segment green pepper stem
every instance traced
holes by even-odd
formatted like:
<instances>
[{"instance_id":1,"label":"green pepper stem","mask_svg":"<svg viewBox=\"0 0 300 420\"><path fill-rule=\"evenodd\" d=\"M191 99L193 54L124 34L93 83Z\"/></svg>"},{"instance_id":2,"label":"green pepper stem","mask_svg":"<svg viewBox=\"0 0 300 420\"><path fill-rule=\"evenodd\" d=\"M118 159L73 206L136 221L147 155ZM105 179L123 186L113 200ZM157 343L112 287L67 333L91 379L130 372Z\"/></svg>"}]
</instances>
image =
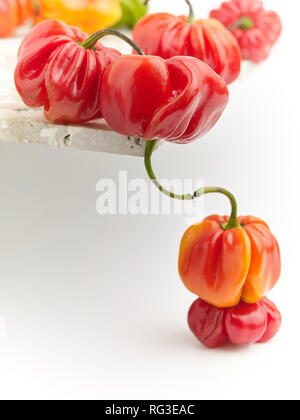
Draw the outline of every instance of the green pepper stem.
<instances>
[{"instance_id":1,"label":"green pepper stem","mask_svg":"<svg viewBox=\"0 0 300 420\"><path fill-rule=\"evenodd\" d=\"M124 41L137 51L138 54L142 56L145 55L141 48L131 39L125 35L118 31L116 31L111 29L107 29L105 30L101 30L92 35L88 38L79 44L80 45L86 49L92 49L94 48L96 43L102 38L109 35L115 36L123 40Z\"/></svg>"},{"instance_id":2,"label":"green pepper stem","mask_svg":"<svg viewBox=\"0 0 300 420\"><path fill-rule=\"evenodd\" d=\"M176 194L169 191L161 185L154 173L152 166L151 160L157 141L153 140L151 141L147 141L145 155L145 167L148 175L151 180L156 187L164 194L174 199L183 200L190 200L190 201L207 194L216 193L223 194L230 200L232 211L229 221L223 225L224 230L232 229L239 227L237 215L237 202L234 196L228 191L222 188L214 187L201 188L197 190L194 194Z\"/></svg>"},{"instance_id":3,"label":"green pepper stem","mask_svg":"<svg viewBox=\"0 0 300 420\"><path fill-rule=\"evenodd\" d=\"M189 8L189 15L188 22L190 23L194 23L195 20L193 7L190 1L191 0L185 0L185 1L187 4ZM145 6L147 6L149 4L150 0L144 0L146 1L142 4Z\"/></svg>"},{"instance_id":4,"label":"green pepper stem","mask_svg":"<svg viewBox=\"0 0 300 420\"><path fill-rule=\"evenodd\" d=\"M189 15L188 22L192 24L195 22L195 17L193 7L190 1L191 0L185 0L185 1L187 4L189 8Z\"/></svg>"},{"instance_id":5,"label":"green pepper stem","mask_svg":"<svg viewBox=\"0 0 300 420\"><path fill-rule=\"evenodd\" d=\"M156 140L151 140L153 141L147 141L145 155L145 167L148 175L151 180L156 187L164 194L174 199L183 200L192 200L195 198L194 195L190 194L184 194L180 195L169 191L162 186L157 179L155 175L152 167L151 158L157 142Z\"/></svg>"},{"instance_id":6,"label":"green pepper stem","mask_svg":"<svg viewBox=\"0 0 300 420\"><path fill-rule=\"evenodd\" d=\"M209 194L216 193L225 195L230 201L232 210L230 218L228 222L222 225L224 230L233 229L239 227L240 227L238 220L237 211L237 202L235 198L232 193L225 189L217 187L204 187L206 188L201 188L197 190L194 194L195 198L201 197L202 196L206 194Z\"/></svg>"},{"instance_id":7,"label":"green pepper stem","mask_svg":"<svg viewBox=\"0 0 300 420\"><path fill-rule=\"evenodd\" d=\"M234 29L239 27L240 28L243 30L247 30L251 29L254 25L254 21L249 17L248 16L244 16L229 26L228 28L230 31Z\"/></svg>"}]
</instances>

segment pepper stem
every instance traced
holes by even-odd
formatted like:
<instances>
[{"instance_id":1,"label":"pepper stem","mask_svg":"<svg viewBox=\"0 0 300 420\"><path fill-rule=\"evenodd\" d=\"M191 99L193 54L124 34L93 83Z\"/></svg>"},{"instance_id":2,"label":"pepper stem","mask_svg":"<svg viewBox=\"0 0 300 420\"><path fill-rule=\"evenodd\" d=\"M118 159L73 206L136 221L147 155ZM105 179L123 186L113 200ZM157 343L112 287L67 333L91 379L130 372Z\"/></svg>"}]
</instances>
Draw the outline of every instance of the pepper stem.
<instances>
[{"instance_id":1,"label":"pepper stem","mask_svg":"<svg viewBox=\"0 0 300 420\"><path fill-rule=\"evenodd\" d=\"M254 20L247 16L244 16L229 26L228 28L230 31L234 29L239 27L240 28L243 30L247 30L251 29L254 25Z\"/></svg>"},{"instance_id":2,"label":"pepper stem","mask_svg":"<svg viewBox=\"0 0 300 420\"><path fill-rule=\"evenodd\" d=\"M222 188L214 187L201 188L197 190L194 194L176 194L165 189L160 183L157 179L155 175L152 167L151 158L157 142L155 139L151 141L147 141L145 155L145 166L147 173L149 177L153 183L161 192L169 197L180 200L193 200L204 195L213 193L217 193L225 195L230 201L232 209L231 217L227 223L223 225L223 229L226 230L235 228L239 227L237 215L237 202L234 196L228 191Z\"/></svg>"},{"instance_id":3,"label":"pepper stem","mask_svg":"<svg viewBox=\"0 0 300 420\"><path fill-rule=\"evenodd\" d=\"M193 7L190 1L191 0L185 0L185 1L187 4L189 8L189 15L188 22L192 24L193 24L195 20ZM144 7L148 5L150 1L151 0L145 0L143 4L144 6Z\"/></svg>"},{"instance_id":4,"label":"pepper stem","mask_svg":"<svg viewBox=\"0 0 300 420\"><path fill-rule=\"evenodd\" d=\"M188 22L192 24L195 22L195 17L193 7L190 1L191 0L185 0L185 1L187 4L189 8L189 15Z\"/></svg>"},{"instance_id":5,"label":"pepper stem","mask_svg":"<svg viewBox=\"0 0 300 420\"><path fill-rule=\"evenodd\" d=\"M151 158L157 142L156 140L151 140L153 141L147 141L145 155L145 167L148 175L151 180L156 187L164 194L174 199L183 200L192 200L195 198L194 195L190 194L186 194L180 195L169 191L162 186L157 179L155 175L152 167Z\"/></svg>"},{"instance_id":6,"label":"pepper stem","mask_svg":"<svg viewBox=\"0 0 300 420\"><path fill-rule=\"evenodd\" d=\"M230 201L231 205L232 211L229 221L222 226L224 230L227 230L236 228L240 227L238 220L237 213L237 202L235 198L232 193L231 193L225 189L217 187L207 187L205 188L201 188L194 193L195 198L197 198L207 194L217 193L225 195Z\"/></svg>"},{"instance_id":7,"label":"pepper stem","mask_svg":"<svg viewBox=\"0 0 300 420\"><path fill-rule=\"evenodd\" d=\"M96 43L102 38L109 35L115 36L121 39L127 43L133 48L137 51L138 54L142 56L145 55L141 48L131 39L125 35L120 32L111 29L107 29L105 30L101 30L92 35L88 38L79 44L80 45L86 49L92 49L94 48Z\"/></svg>"}]
</instances>

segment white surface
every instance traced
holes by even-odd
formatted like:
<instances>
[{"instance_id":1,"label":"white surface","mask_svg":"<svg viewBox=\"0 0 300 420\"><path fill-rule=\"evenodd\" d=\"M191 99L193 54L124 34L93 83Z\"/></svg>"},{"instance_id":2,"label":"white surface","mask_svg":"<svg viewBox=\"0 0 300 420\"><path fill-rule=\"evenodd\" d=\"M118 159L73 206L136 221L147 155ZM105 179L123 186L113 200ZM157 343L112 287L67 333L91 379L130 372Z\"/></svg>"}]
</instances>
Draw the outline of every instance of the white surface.
<instances>
[{"instance_id":1,"label":"white surface","mask_svg":"<svg viewBox=\"0 0 300 420\"><path fill-rule=\"evenodd\" d=\"M50 123L45 119L41 110L21 109L8 109L2 110L0 107L0 140L36 144L59 147L69 147L81 150L143 157L145 153L145 140L137 137L128 136L124 136L110 130L103 119L95 120L82 125L58 125Z\"/></svg>"},{"instance_id":2,"label":"white surface","mask_svg":"<svg viewBox=\"0 0 300 420\"><path fill-rule=\"evenodd\" d=\"M277 338L268 344L208 351L195 341L186 324L186 313L194 298L181 284L176 269L179 240L186 227L182 216L122 216L100 217L95 210L97 181L102 178L118 178L119 169L128 169L130 178L145 177L142 160L132 158L18 144L0 143L0 235L0 283L0 312L7 322L7 340L0 344L0 398L117 398L210 399L299 399L299 294L299 182L300 176L299 153L299 79L298 28L299 4L272 0L265 2L281 14L285 29L282 39L268 60L256 69L246 78L232 86L230 104L223 118L213 131L203 139L189 146L166 145L155 155L155 166L162 176L204 178L206 184L227 187L237 195L241 214L249 213L266 219L279 239L282 251L283 269L281 281L270 295L282 311L284 319L283 327ZM228 212L228 204L222 197L208 197L206 201L206 214ZM153 10L185 11L185 5L164 0L164 6L153 0ZM198 15L205 15L209 6L217 6L218 0L197 3Z\"/></svg>"}]
</instances>

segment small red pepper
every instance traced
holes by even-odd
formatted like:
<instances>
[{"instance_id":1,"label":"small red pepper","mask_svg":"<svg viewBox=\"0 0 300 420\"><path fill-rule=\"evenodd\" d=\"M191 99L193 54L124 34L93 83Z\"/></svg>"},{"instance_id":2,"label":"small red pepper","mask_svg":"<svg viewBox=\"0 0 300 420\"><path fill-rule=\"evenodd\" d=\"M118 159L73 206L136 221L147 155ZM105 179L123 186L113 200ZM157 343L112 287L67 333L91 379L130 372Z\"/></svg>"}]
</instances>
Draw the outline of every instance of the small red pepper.
<instances>
[{"instance_id":1,"label":"small red pepper","mask_svg":"<svg viewBox=\"0 0 300 420\"><path fill-rule=\"evenodd\" d=\"M282 319L279 311L275 305L267 298L263 298L261 301L255 304L249 304L242 302L237 306L225 309L217 308L198 298L192 305L189 311L188 318L188 323L191 330L197 339L204 345L209 348L215 348L223 346L225 343L230 342L237 345L242 344L262 343L271 340L278 332L281 326Z\"/></svg>"},{"instance_id":2,"label":"small red pepper","mask_svg":"<svg viewBox=\"0 0 300 420\"><path fill-rule=\"evenodd\" d=\"M221 4L219 9L214 10L210 13L210 17L218 20L224 24L232 33L238 41L244 59L258 63L266 59L269 55L271 49L278 39L282 30L281 20L276 12L264 10L262 2L257 0L231 0Z\"/></svg>"},{"instance_id":3,"label":"small red pepper","mask_svg":"<svg viewBox=\"0 0 300 420\"><path fill-rule=\"evenodd\" d=\"M138 22L133 31L133 40L143 49L146 54L159 56L166 59L176 56L190 56L195 57L205 62L229 84L236 80L240 73L242 59L240 50L237 42L233 35L218 21L213 19L201 20L195 20L193 10L190 2L186 0L190 8L190 16L176 16L166 13L151 14L143 18Z\"/></svg>"},{"instance_id":4,"label":"small red pepper","mask_svg":"<svg viewBox=\"0 0 300 420\"><path fill-rule=\"evenodd\" d=\"M18 91L25 104L31 107L44 107L45 116L49 121L79 123L101 117L99 106L100 85L104 71L120 54L117 50L106 48L101 44L94 42L87 35L76 28L71 27L60 21L54 20L47 20L35 26L22 42L18 54L18 62L15 72L15 83Z\"/></svg>"},{"instance_id":5,"label":"small red pepper","mask_svg":"<svg viewBox=\"0 0 300 420\"><path fill-rule=\"evenodd\" d=\"M226 84L207 64L193 57L175 57L168 60L153 56L121 56L105 72L101 86L100 105L101 112L108 124L113 130L125 135L141 137L147 140L156 139L162 139L172 142L185 144L207 133L218 121L228 102L229 94Z\"/></svg>"}]
</instances>

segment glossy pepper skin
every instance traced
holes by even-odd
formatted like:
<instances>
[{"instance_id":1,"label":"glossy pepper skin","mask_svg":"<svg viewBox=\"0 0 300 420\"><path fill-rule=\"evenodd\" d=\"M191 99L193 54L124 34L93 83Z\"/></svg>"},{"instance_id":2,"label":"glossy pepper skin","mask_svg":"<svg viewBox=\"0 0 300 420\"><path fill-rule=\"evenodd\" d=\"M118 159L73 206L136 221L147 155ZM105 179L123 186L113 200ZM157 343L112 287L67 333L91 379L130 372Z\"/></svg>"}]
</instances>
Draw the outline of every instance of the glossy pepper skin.
<instances>
[{"instance_id":1,"label":"glossy pepper skin","mask_svg":"<svg viewBox=\"0 0 300 420\"><path fill-rule=\"evenodd\" d=\"M92 34L101 29L107 28L117 22L121 16L121 9L119 0L39 0L35 0L37 5L36 10L35 22L37 23L49 19L58 19L66 23L71 26L79 27L82 31L91 35Z\"/></svg>"},{"instance_id":2,"label":"glossy pepper skin","mask_svg":"<svg viewBox=\"0 0 300 420\"><path fill-rule=\"evenodd\" d=\"M101 117L99 106L100 85L104 71L120 54L118 51L104 47L98 42L93 50L88 50L77 44L88 38L87 34L82 33L79 29L71 27L62 22L50 19L35 26L23 41L19 49L17 66L15 72L15 83L18 91L24 103L30 107L43 107L47 119L54 122L79 123Z\"/></svg>"},{"instance_id":3,"label":"glossy pepper skin","mask_svg":"<svg viewBox=\"0 0 300 420\"><path fill-rule=\"evenodd\" d=\"M211 216L199 224L191 226L185 233L181 243L179 259L179 272L184 285L192 292L208 303L220 308L236 306L241 300L246 303L257 303L275 286L279 279L281 270L281 262L279 246L276 239L265 222L260 219L251 216L238 218L240 227L232 229L224 230L223 227L229 217Z\"/></svg>"},{"instance_id":4,"label":"glossy pepper skin","mask_svg":"<svg viewBox=\"0 0 300 420\"><path fill-rule=\"evenodd\" d=\"M17 27L24 23L33 13L32 3L31 0L0 0L0 37L6 37L11 35Z\"/></svg>"},{"instance_id":5,"label":"glossy pepper skin","mask_svg":"<svg viewBox=\"0 0 300 420\"><path fill-rule=\"evenodd\" d=\"M220 117L228 102L229 93L225 82L206 64L197 59L190 57L175 57L168 60L152 56L121 56L105 72L101 86L100 103L100 109L105 119L112 129L122 134L145 138L146 140L161 139L177 143L187 143L206 133L213 127Z\"/></svg>"},{"instance_id":6,"label":"glossy pepper skin","mask_svg":"<svg viewBox=\"0 0 300 420\"><path fill-rule=\"evenodd\" d=\"M122 16L121 18L114 27L115 28L123 26L127 26L128 28L133 29L137 22L144 16L145 16L148 10L148 5L144 5L144 0L120 0L120 4L122 11Z\"/></svg>"},{"instance_id":7,"label":"glossy pepper skin","mask_svg":"<svg viewBox=\"0 0 300 420\"><path fill-rule=\"evenodd\" d=\"M276 12L264 10L262 2L257 0L233 0L222 3L219 9L214 10L210 13L210 17L218 20L231 30L238 42L244 59L259 63L264 60L269 56L271 49L278 39L282 30L281 20Z\"/></svg>"},{"instance_id":8,"label":"glossy pepper skin","mask_svg":"<svg viewBox=\"0 0 300 420\"><path fill-rule=\"evenodd\" d=\"M217 308L199 299L194 302L191 307L188 314L188 323L191 330L197 339L204 345L209 348L215 348L220 347L229 342L236 345L259 343L263 343L268 341L275 337L281 326L282 320L281 315L277 307L267 298L263 298L260 302L253 304L249 304L242 302L237 306L225 309Z\"/></svg>"},{"instance_id":9,"label":"glossy pepper skin","mask_svg":"<svg viewBox=\"0 0 300 420\"><path fill-rule=\"evenodd\" d=\"M213 19L205 20L196 20L191 24L186 16L176 16L166 13L159 13L146 16L138 22L133 31L133 40L143 49L146 54L159 56L166 59L176 56L191 56L199 59L205 62L229 84L238 78L241 68L241 61L242 59L240 49L235 38L220 22Z\"/></svg>"}]
</instances>

